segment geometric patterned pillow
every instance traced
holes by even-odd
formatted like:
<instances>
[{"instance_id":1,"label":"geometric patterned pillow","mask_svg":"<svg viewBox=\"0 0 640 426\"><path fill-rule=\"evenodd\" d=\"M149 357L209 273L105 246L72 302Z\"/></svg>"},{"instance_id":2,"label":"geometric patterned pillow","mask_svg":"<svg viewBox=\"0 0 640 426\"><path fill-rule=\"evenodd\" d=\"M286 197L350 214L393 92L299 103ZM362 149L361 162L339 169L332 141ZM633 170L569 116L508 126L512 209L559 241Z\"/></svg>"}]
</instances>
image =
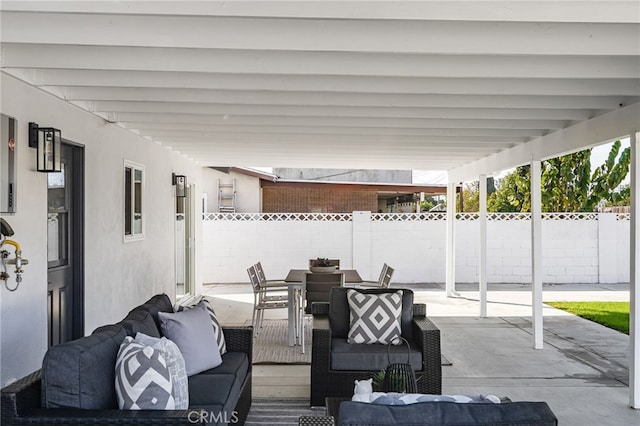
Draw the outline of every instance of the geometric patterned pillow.
<instances>
[{"instance_id":1,"label":"geometric patterned pillow","mask_svg":"<svg viewBox=\"0 0 640 426\"><path fill-rule=\"evenodd\" d=\"M225 339L222 328L217 318L212 306L211 302L206 296L199 295L188 305L181 305L177 306L176 312L184 311L186 309L190 309L196 306L201 303L203 303L207 309L209 316L211 320L215 335L217 344L220 351L220 356L227 352Z\"/></svg>"},{"instance_id":2,"label":"geometric patterned pillow","mask_svg":"<svg viewBox=\"0 0 640 426\"><path fill-rule=\"evenodd\" d=\"M171 378L173 386L172 393L175 403L175 409L179 410L184 409L188 409L189 405L189 401L188 378L184 358L177 345L166 337L158 338L146 335L139 332L135 335L134 342L139 343L146 346L150 346L159 351L165 359Z\"/></svg>"},{"instance_id":3,"label":"geometric patterned pillow","mask_svg":"<svg viewBox=\"0 0 640 426\"><path fill-rule=\"evenodd\" d=\"M166 362L160 351L148 346L133 341L133 337L127 336L121 345L117 357L115 371L115 385L119 408L129 410L175 410L175 403L172 393L172 380Z\"/></svg>"},{"instance_id":4,"label":"geometric patterned pillow","mask_svg":"<svg viewBox=\"0 0 640 426\"><path fill-rule=\"evenodd\" d=\"M377 343L398 345L402 343L401 338L401 324L400 320L402 309L402 291L390 293L367 294L354 290L347 290L347 298L350 310L350 327L347 338L347 343L366 344L373 344Z\"/></svg>"}]
</instances>

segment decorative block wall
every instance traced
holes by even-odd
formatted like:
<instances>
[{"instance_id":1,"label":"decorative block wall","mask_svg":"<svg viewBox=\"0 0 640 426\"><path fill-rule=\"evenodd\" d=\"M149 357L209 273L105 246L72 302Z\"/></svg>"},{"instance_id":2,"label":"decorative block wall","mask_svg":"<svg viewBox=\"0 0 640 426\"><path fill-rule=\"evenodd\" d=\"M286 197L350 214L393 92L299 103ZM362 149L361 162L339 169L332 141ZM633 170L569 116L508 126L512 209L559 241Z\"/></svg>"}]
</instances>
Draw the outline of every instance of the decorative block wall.
<instances>
[{"instance_id":1,"label":"decorative block wall","mask_svg":"<svg viewBox=\"0 0 640 426\"><path fill-rule=\"evenodd\" d=\"M246 268L261 260L270 278L283 278L290 268L305 268L309 258L322 257L340 258L345 268L355 267L365 279L376 279L384 262L395 268L393 281L410 283L431 282L445 282L446 214L442 213L382 214L358 211L351 214L206 214L203 226L204 260L202 270L204 282L247 282ZM630 223L628 214L598 213L543 214L543 281L555 283L594 283L629 282L629 241ZM488 215L488 282L493 283L531 283L531 225L528 214L494 213ZM478 282L479 230L478 214L457 214L456 233L456 282Z\"/></svg>"}]
</instances>

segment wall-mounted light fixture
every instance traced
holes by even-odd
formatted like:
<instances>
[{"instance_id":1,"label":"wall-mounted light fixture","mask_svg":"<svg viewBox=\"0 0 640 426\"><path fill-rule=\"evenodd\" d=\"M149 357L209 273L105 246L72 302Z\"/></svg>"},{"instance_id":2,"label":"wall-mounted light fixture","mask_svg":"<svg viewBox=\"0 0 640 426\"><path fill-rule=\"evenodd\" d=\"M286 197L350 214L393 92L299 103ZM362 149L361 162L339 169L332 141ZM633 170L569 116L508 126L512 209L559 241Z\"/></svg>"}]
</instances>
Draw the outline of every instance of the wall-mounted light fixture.
<instances>
[{"instance_id":1,"label":"wall-mounted light fixture","mask_svg":"<svg viewBox=\"0 0 640 426\"><path fill-rule=\"evenodd\" d=\"M176 197L178 198L182 198L186 197L186 176L182 175L177 175L174 173L172 173L172 182L176 187Z\"/></svg>"},{"instance_id":2,"label":"wall-mounted light fixture","mask_svg":"<svg viewBox=\"0 0 640 426\"><path fill-rule=\"evenodd\" d=\"M61 172L61 131L51 127L39 127L35 122L29 122L29 146L37 149L37 156L36 167L39 172Z\"/></svg>"}]
</instances>

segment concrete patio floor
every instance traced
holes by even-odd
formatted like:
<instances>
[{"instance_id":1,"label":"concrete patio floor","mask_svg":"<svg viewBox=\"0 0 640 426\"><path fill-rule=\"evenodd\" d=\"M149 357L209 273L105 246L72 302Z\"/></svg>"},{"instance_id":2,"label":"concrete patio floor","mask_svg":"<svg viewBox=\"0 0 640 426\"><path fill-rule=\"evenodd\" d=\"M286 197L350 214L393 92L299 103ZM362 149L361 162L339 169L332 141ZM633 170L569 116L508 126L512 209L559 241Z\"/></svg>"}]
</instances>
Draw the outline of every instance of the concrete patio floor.
<instances>
[{"instance_id":1,"label":"concrete patio floor","mask_svg":"<svg viewBox=\"0 0 640 426\"><path fill-rule=\"evenodd\" d=\"M440 327L442 352L454 365L443 367L443 394L479 393L507 396L514 400L546 401L557 416L561 425L640 425L640 411L629 408L628 369L629 336L623 334L548 306L544 305L544 349L534 350L531 323L531 293L528 285L510 284L490 285L488 296L488 318L480 318L477 285L457 285L460 297L446 298L442 284L395 284L391 287L413 288L416 302L427 304L427 315ZM254 365L254 397L309 397L309 366L291 365L280 366ZM205 293L215 298L214 307L223 324L241 324L251 318L253 295L249 284L218 284L205 287ZM563 284L544 286L544 301L568 301L602 300L629 301L629 284ZM265 318L286 318L286 310L272 310L265 313Z\"/></svg>"}]
</instances>

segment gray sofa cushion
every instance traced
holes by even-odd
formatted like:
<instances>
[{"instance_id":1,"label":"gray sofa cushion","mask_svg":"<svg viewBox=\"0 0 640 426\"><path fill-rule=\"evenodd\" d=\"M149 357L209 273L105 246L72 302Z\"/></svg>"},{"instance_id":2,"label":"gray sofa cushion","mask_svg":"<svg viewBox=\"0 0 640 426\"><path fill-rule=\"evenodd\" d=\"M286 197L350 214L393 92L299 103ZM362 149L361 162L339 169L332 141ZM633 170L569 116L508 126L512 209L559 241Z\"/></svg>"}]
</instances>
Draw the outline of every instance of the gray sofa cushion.
<instances>
[{"instance_id":1,"label":"gray sofa cushion","mask_svg":"<svg viewBox=\"0 0 640 426\"><path fill-rule=\"evenodd\" d=\"M243 352L226 352L222 357L222 364L215 368L203 371L201 374L234 374L239 380L243 381L247 375L249 370L249 364L247 354Z\"/></svg>"},{"instance_id":2,"label":"gray sofa cushion","mask_svg":"<svg viewBox=\"0 0 640 426\"><path fill-rule=\"evenodd\" d=\"M95 334L104 331L111 330L115 330L119 327L124 328L128 336L134 337L138 333L142 333L149 336L158 338L161 337L152 314L144 308L139 310L134 310L129 313L126 318L116 324L101 326L94 330L92 334Z\"/></svg>"},{"instance_id":3,"label":"gray sofa cushion","mask_svg":"<svg viewBox=\"0 0 640 426\"><path fill-rule=\"evenodd\" d=\"M329 314L329 319L332 332L332 337L347 337L350 325L350 311L347 299L347 291L352 289L344 287L331 288ZM414 295L412 291L407 289L402 289L403 293L401 320L402 336L409 341L413 339L412 321L413 317L413 303ZM399 289L358 289L361 293L368 294L393 293Z\"/></svg>"},{"instance_id":4,"label":"gray sofa cushion","mask_svg":"<svg viewBox=\"0 0 640 426\"><path fill-rule=\"evenodd\" d=\"M230 397L230 394L236 381L235 374L197 374L189 377L189 382L190 408L201 406L216 405L225 405ZM239 391L232 399L235 401Z\"/></svg>"},{"instance_id":5,"label":"gray sofa cushion","mask_svg":"<svg viewBox=\"0 0 640 426\"><path fill-rule=\"evenodd\" d=\"M239 396L242 384L249 373L249 363L246 353L236 352L227 352L222 357L224 362L219 366L189 377L190 408L199 407L207 407L215 405L221 405L231 409Z\"/></svg>"},{"instance_id":6,"label":"gray sofa cushion","mask_svg":"<svg viewBox=\"0 0 640 426\"><path fill-rule=\"evenodd\" d=\"M428 402L397 406L379 405L348 401L340 403L337 425L420 425L439 426L462 425L484 425L491 424L503 426L557 426L557 419L545 402L516 402L499 404L483 403Z\"/></svg>"},{"instance_id":7,"label":"gray sofa cushion","mask_svg":"<svg viewBox=\"0 0 640 426\"><path fill-rule=\"evenodd\" d=\"M159 312L173 313L174 311L173 306L169 297L165 294L160 294L154 296L147 301L143 304L137 307L130 311L126 318L134 312L141 310L150 312L156 324L157 329L161 331L160 322L158 316Z\"/></svg>"},{"instance_id":8,"label":"gray sofa cushion","mask_svg":"<svg viewBox=\"0 0 640 426\"><path fill-rule=\"evenodd\" d=\"M126 336L124 328L115 328L51 347L44 356L42 371L42 404L44 408L118 409L115 388L115 365L117 355L120 345Z\"/></svg>"},{"instance_id":9,"label":"gray sofa cushion","mask_svg":"<svg viewBox=\"0 0 640 426\"><path fill-rule=\"evenodd\" d=\"M331 343L332 347L331 354L331 370L358 371L372 371L385 369L389 363L389 359L387 349L387 345L377 344L349 344L345 338L341 338L333 337ZM414 342L410 340L410 363L415 371L422 371L422 353ZM407 346L404 344L399 346L391 345L390 350L392 363L407 363Z\"/></svg>"}]
</instances>

